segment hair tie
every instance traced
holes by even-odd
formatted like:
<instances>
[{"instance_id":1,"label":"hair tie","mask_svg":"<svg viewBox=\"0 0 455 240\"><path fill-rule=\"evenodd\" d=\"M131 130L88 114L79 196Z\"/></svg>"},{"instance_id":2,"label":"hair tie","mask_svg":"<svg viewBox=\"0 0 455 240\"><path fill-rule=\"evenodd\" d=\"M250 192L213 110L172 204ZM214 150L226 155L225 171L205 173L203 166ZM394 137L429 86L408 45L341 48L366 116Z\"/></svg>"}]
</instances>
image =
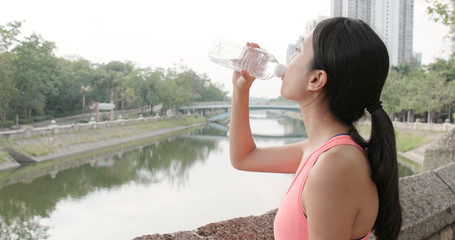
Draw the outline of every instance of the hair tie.
<instances>
[{"instance_id":1,"label":"hair tie","mask_svg":"<svg viewBox=\"0 0 455 240\"><path fill-rule=\"evenodd\" d=\"M382 101L379 101L377 102L371 106L366 108L369 113L372 114L376 111L380 109L382 109Z\"/></svg>"}]
</instances>

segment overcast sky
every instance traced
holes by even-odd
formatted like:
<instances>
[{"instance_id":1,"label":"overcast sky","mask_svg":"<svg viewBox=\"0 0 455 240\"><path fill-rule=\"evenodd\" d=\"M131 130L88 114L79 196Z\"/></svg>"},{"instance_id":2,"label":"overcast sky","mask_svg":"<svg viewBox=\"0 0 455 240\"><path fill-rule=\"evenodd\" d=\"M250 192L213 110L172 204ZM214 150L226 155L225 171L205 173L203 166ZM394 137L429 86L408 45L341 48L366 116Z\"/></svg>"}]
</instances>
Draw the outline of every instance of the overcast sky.
<instances>
[{"instance_id":1,"label":"overcast sky","mask_svg":"<svg viewBox=\"0 0 455 240\"><path fill-rule=\"evenodd\" d=\"M208 47L215 37L222 36L240 44L247 41L256 42L274 54L280 62L284 63L287 44L296 42L299 36L304 34L305 22L320 15L330 17L330 0L320 0L316 1L304 0L297 1L293 0L270 1L258 0L231 0L227 1L205 0L131 0L127 1L109 0L4 0L0 7L0 26L15 20L25 21L22 28L23 35L27 36L34 32L39 34L46 40L55 42L57 47L56 56L78 56L96 63L106 63L113 60L131 61L142 67L160 67L167 68L182 61L199 74L205 73L215 82L223 84L225 90L231 91L231 71L212 63L207 56ZM448 31L443 25L430 22L426 16L423 0L416 0L414 19L414 51L422 53L422 60L424 64L432 62L434 58L440 56L443 49L442 39ZM258 80L253 86L251 97L279 97L280 81L277 77L267 81Z\"/></svg>"}]
</instances>

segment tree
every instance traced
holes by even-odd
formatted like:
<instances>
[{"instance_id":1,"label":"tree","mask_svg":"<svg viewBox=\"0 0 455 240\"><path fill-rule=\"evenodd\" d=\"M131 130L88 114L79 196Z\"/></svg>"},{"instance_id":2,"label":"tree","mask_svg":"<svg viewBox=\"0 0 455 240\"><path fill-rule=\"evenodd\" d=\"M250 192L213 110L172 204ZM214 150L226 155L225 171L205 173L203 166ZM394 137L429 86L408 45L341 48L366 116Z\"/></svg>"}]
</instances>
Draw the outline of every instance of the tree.
<instances>
[{"instance_id":1,"label":"tree","mask_svg":"<svg viewBox=\"0 0 455 240\"><path fill-rule=\"evenodd\" d=\"M430 64L426 67L429 73L433 75L433 78L438 77L446 81L445 87L439 90L440 94L443 96L444 108L442 111L448 110L447 114L449 121L453 120L452 114L453 108L455 104L455 54L452 54L451 58L447 60L443 59L437 59L436 62Z\"/></svg>"},{"instance_id":2,"label":"tree","mask_svg":"<svg viewBox=\"0 0 455 240\"><path fill-rule=\"evenodd\" d=\"M455 53L453 53L450 59L447 60L443 59L436 59L436 61L435 62L430 64L426 67L428 71L431 71L438 72L445 77L448 82L455 81Z\"/></svg>"},{"instance_id":3,"label":"tree","mask_svg":"<svg viewBox=\"0 0 455 240\"><path fill-rule=\"evenodd\" d=\"M381 96L381 100L383 101L384 108L391 114L400 112L404 110L402 104L403 99L402 97L402 93L405 92L404 87L403 81L400 73L396 70L391 70L385 83L383 89Z\"/></svg>"},{"instance_id":4,"label":"tree","mask_svg":"<svg viewBox=\"0 0 455 240\"><path fill-rule=\"evenodd\" d=\"M76 58L71 60L71 67L73 74L72 79L77 85L80 90L80 92L82 95L82 114L85 114L86 104L86 94L92 90L92 88L90 85L91 75L93 74L93 70L92 63L89 61L85 59L81 58Z\"/></svg>"},{"instance_id":5,"label":"tree","mask_svg":"<svg viewBox=\"0 0 455 240\"><path fill-rule=\"evenodd\" d=\"M90 88L86 82L90 72L90 66L88 61L79 59L73 60L58 58L55 71L55 79L51 80L55 83L52 85L55 87L54 91L50 92L46 95L46 106L45 110L47 114L51 114L54 116L74 114L77 110L81 109L81 103L80 99L84 98L85 94Z\"/></svg>"},{"instance_id":6,"label":"tree","mask_svg":"<svg viewBox=\"0 0 455 240\"><path fill-rule=\"evenodd\" d=\"M450 27L451 34L452 33L454 33L455 29L455 12L454 8L455 4L455 0L425 0L430 4L427 8L427 14L431 17L433 21L442 23L443 24Z\"/></svg>"},{"instance_id":7,"label":"tree","mask_svg":"<svg viewBox=\"0 0 455 240\"><path fill-rule=\"evenodd\" d=\"M0 27L0 120L7 120L13 112L31 120L44 119L45 114L55 116L72 114L81 109L85 113L85 103L93 101L104 102L108 99L122 109L133 107L145 107L151 109L154 105L163 104L163 111L172 108L176 108L198 101L211 101L224 99L226 93L221 90L221 86L212 84L206 75L201 75L189 68L181 62L168 69L136 68L132 62L126 62L112 61L106 64L94 64L84 59L71 57L67 58L58 58L54 55L55 43L44 40L40 35L35 34L22 38L19 32L22 22L13 22Z\"/></svg>"},{"instance_id":8,"label":"tree","mask_svg":"<svg viewBox=\"0 0 455 240\"><path fill-rule=\"evenodd\" d=\"M45 41L39 35L33 34L31 36L27 37L16 46L13 50L17 57L15 59L15 63L17 70L17 79L16 86L18 90L16 97L16 111L20 111L23 110L29 118L34 114L42 114L46 103L46 96L49 95L55 94L56 89L55 80L56 59L53 53L55 46L54 42Z\"/></svg>"},{"instance_id":9,"label":"tree","mask_svg":"<svg viewBox=\"0 0 455 240\"><path fill-rule=\"evenodd\" d=\"M165 69L160 68L153 70L150 68L146 68L148 69L143 69L142 76L143 77L140 86L144 86L138 90L139 95L142 100L142 106L148 105L151 111L154 106L163 103L164 100L167 93L165 86ZM152 111L149 112L152 113Z\"/></svg>"},{"instance_id":10,"label":"tree","mask_svg":"<svg viewBox=\"0 0 455 240\"><path fill-rule=\"evenodd\" d=\"M15 70L14 61L15 55L9 52L5 52L0 54L0 98L1 102L0 107L1 120L6 121L8 116L7 116L10 103L18 91L15 85L15 75L14 77Z\"/></svg>"},{"instance_id":11,"label":"tree","mask_svg":"<svg viewBox=\"0 0 455 240\"><path fill-rule=\"evenodd\" d=\"M16 21L8 23L7 23L6 27L0 25L0 53L7 52L9 52L11 47L18 42L17 38L20 34L20 28L22 24L22 22Z\"/></svg>"},{"instance_id":12,"label":"tree","mask_svg":"<svg viewBox=\"0 0 455 240\"><path fill-rule=\"evenodd\" d=\"M9 105L16 95L18 91L15 84L15 73L16 71L14 62L16 57L10 50L12 46L18 42L17 38L20 33L21 22L14 22L8 23L6 27L0 25L0 102L1 100L0 109L0 115L2 121L7 121L8 115Z\"/></svg>"}]
</instances>

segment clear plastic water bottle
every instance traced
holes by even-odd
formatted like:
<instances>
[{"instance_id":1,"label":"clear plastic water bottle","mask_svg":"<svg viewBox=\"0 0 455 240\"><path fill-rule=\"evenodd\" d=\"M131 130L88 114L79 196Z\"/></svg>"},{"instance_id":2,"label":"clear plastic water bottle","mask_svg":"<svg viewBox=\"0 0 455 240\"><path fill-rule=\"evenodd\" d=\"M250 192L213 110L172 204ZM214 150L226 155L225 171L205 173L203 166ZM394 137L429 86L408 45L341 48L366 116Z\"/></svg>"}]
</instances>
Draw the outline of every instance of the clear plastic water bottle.
<instances>
[{"instance_id":1,"label":"clear plastic water bottle","mask_svg":"<svg viewBox=\"0 0 455 240\"><path fill-rule=\"evenodd\" d=\"M223 38L218 38L214 40L208 52L209 58L214 62L222 66L227 67L236 71L247 70L250 75L259 79L266 80L276 77L282 77L286 70L286 66L279 64L275 57L270 53L263 49L244 46L241 46Z\"/></svg>"}]
</instances>

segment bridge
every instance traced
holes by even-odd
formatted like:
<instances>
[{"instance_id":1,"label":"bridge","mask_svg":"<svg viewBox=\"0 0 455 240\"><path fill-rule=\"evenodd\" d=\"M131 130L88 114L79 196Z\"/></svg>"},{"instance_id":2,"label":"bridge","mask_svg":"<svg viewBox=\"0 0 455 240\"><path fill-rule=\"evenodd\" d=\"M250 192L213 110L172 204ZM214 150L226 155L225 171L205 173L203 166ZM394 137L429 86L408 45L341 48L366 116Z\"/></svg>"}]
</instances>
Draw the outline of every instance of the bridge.
<instances>
[{"instance_id":1,"label":"bridge","mask_svg":"<svg viewBox=\"0 0 455 240\"><path fill-rule=\"evenodd\" d=\"M187 135L183 134L181 137L185 138L198 139L203 139L221 140L228 139L229 137L227 133L229 132L229 126L215 122L208 123L210 124L208 125L212 128L216 129L225 134L225 135L214 136L210 135L202 135L198 134L198 135L187 134ZM277 139L285 139L296 142L301 140L307 137L306 129L302 131L295 132L288 134L282 135L278 135L258 134L252 133L253 138L257 140L258 139L264 140Z\"/></svg>"},{"instance_id":2,"label":"bridge","mask_svg":"<svg viewBox=\"0 0 455 240\"><path fill-rule=\"evenodd\" d=\"M193 113L198 112L201 116L205 116L209 113L216 112L222 112L209 118L209 121L215 122L229 117L230 115L231 104L223 102L209 102L205 103L203 102L201 103L196 103L192 105L179 108L179 112L184 114L185 113ZM300 107L297 105L291 105L269 104L250 104L249 109L252 110L274 110L291 111L300 112Z\"/></svg>"}]
</instances>

